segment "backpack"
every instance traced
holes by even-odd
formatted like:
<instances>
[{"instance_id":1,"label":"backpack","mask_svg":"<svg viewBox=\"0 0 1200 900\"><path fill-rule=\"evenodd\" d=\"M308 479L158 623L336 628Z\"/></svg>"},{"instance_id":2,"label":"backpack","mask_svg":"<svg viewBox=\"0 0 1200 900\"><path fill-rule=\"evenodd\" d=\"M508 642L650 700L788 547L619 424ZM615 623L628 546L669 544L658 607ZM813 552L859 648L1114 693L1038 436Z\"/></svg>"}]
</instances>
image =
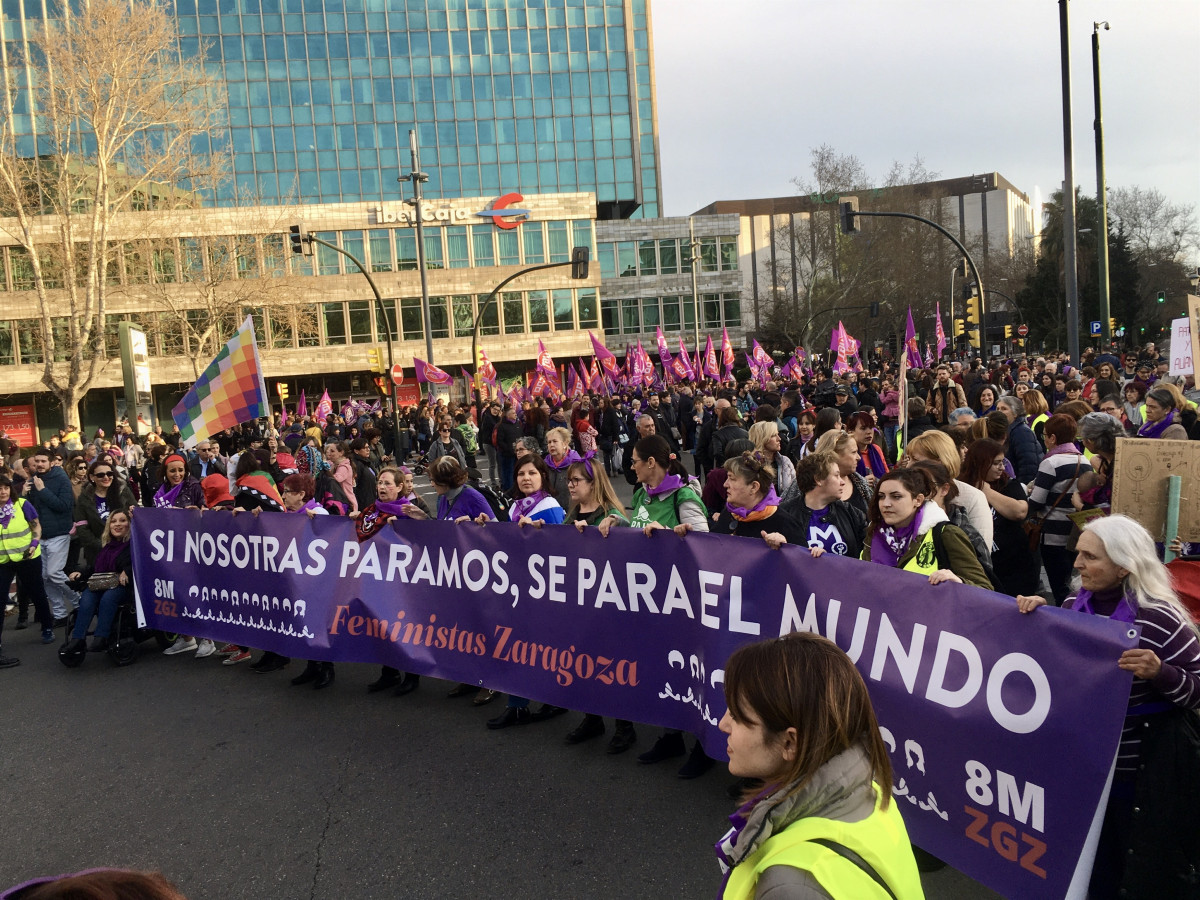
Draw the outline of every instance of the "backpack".
<instances>
[{"instance_id":1,"label":"backpack","mask_svg":"<svg viewBox=\"0 0 1200 900\"><path fill-rule=\"evenodd\" d=\"M331 475L328 469L323 469L315 480L314 499L331 514L338 515L347 515L350 508L349 501L341 486Z\"/></svg>"},{"instance_id":2,"label":"backpack","mask_svg":"<svg viewBox=\"0 0 1200 900\"><path fill-rule=\"evenodd\" d=\"M960 522L949 521L936 523L932 528L932 537L937 561L939 569L949 569L948 556L942 537L942 532L947 524L954 524L967 535L972 544L981 565L994 591L999 581L992 566L990 549L986 545L981 536L966 520L965 514Z\"/></svg>"},{"instance_id":3,"label":"backpack","mask_svg":"<svg viewBox=\"0 0 1200 900\"><path fill-rule=\"evenodd\" d=\"M499 423L493 429L491 436L490 441L493 447L498 447Z\"/></svg>"},{"instance_id":4,"label":"backpack","mask_svg":"<svg viewBox=\"0 0 1200 900\"><path fill-rule=\"evenodd\" d=\"M473 456L477 455L478 451L478 443L474 432L470 425L464 423L457 426L457 429L462 438L462 443L467 454Z\"/></svg>"},{"instance_id":5,"label":"backpack","mask_svg":"<svg viewBox=\"0 0 1200 900\"><path fill-rule=\"evenodd\" d=\"M473 482L471 486L482 495L487 502L496 520L500 522L509 522L509 511L512 504L510 498L499 492L489 485L482 482Z\"/></svg>"}]
</instances>

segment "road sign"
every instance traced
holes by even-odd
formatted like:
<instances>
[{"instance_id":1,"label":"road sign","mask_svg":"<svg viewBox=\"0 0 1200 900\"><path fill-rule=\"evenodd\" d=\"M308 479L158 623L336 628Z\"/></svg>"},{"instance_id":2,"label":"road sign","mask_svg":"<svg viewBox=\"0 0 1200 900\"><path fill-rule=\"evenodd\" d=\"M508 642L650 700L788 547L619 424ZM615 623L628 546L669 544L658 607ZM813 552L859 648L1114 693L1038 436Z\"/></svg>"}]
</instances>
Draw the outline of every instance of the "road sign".
<instances>
[{"instance_id":1,"label":"road sign","mask_svg":"<svg viewBox=\"0 0 1200 900\"><path fill-rule=\"evenodd\" d=\"M1090 324L1090 335L1097 336L1101 334L1101 327L1102 323L1098 320L1093 320Z\"/></svg>"},{"instance_id":2,"label":"road sign","mask_svg":"<svg viewBox=\"0 0 1200 900\"><path fill-rule=\"evenodd\" d=\"M1017 327L1017 334L1021 337L1025 337L1029 334L1029 330L1028 325L1022 324Z\"/></svg>"},{"instance_id":3,"label":"road sign","mask_svg":"<svg viewBox=\"0 0 1200 900\"><path fill-rule=\"evenodd\" d=\"M404 382L403 372L403 368L400 364L396 364L391 367L391 377L394 384L400 385Z\"/></svg>"}]
</instances>

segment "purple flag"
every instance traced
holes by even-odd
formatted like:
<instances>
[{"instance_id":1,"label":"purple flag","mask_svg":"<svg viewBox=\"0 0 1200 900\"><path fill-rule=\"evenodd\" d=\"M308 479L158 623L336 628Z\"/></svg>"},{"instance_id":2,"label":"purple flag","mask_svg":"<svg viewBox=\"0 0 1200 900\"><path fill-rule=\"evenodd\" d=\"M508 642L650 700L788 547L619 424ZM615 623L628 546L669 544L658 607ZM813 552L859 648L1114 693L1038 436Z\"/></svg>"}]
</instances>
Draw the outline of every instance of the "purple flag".
<instances>
[{"instance_id":1,"label":"purple flag","mask_svg":"<svg viewBox=\"0 0 1200 900\"><path fill-rule=\"evenodd\" d=\"M907 314L905 341L907 360L907 364L910 368L917 369L922 368L923 364L917 339L911 308L909 306Z\"/></svg>"}]
</instances>

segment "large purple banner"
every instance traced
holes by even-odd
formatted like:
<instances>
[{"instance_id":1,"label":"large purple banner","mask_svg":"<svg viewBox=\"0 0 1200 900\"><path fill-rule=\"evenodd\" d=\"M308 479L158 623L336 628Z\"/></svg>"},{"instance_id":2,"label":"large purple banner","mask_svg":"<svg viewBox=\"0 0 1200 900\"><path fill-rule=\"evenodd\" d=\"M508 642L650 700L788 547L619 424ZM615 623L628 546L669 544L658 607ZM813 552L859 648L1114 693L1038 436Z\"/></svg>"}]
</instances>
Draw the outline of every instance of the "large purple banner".
<instances>
[{"instance_id":1,"label":"large purple banner","mask_svg":"<svg viewBox=\"0 0 1200 900\"><path fill-rule=\"evenodd\" d=\"M613 531L607 539L591 530L400 521L361 545L345 518L143 509L134 519L136 586L145 617L154 628L254 646L302 659L387 663L412 672L479 684L569 708L686 730L699 735L710 755L725 759L725 737L716 727L724 711L723 664L739 644L802 629L834 638L865 676L892 755L897 799L914 842L1007 896L1062 897L1067 891L1114 757L1131 681L1115 662L1137 639L1126 625L1048 607L1022 616L1010 598L953 583L932 587L920 576L830 555L814 560L799 546L772 551L759 542L732 537Z\"/></svg>"}]
</instances>

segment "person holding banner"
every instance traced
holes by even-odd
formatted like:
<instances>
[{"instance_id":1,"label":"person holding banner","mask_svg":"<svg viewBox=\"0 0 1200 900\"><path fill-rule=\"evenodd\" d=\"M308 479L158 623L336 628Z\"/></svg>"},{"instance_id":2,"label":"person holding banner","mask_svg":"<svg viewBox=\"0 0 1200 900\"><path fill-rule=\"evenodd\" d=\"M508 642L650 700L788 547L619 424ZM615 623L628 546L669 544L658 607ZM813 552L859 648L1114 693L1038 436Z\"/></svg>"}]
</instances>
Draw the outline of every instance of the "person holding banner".
<instances>
[{"instance_id":1,"label":"person holding banner","mask_svg":"<svg viewBox=\"0 0 1200 900\"><path fill-rule=\"evenodd\" d=\"M974 585L991 590L992 586L967 535L949 522L947 516L931 499L936 489L930 474L919 468L897 468L880 479L872 502L867 536L861 559L928 576L931 585L949 581Z\"/></svg>"},{"instance_id":2,"label":"person holding banner","mask_svg":"<svg viewBox=\"0 0 1200 900\"><path fill-rule=\"evenodd\" d=\"M899 900L912 900L925 896L904 821L891 796L892 774L889 756L863 678L847 655L827 638L808 632L796 632L780 638L741 646L725 665L725 694L728 708L719 725L726 735L730 774L762 782L730 818L733 826L714 847L724 878L720 895L727 900L758 898L834 898L840 900L887 896Z\"/></svg>"},{"instance_id":3,"label":"person holding banner","mask_svg":"<svg viewBox=\"0 0 1200 900\"><path fill-rule=\"evenodd\" d=\"M578 453L571 449L571 431L563 427L553 427L546 434L546 444L547 452L543 460L547 469L548 476L546 490L556 500L559 505L565 509L569 502L569 496L567 482L567 470L571 464L581 459Z\"/></svg>"},{"instance_id":4,"label":"person holding banner","mask_svg":"<svg viewBox=\"0 0 1200 900\"><path fill-rule=\"evenodd\" d=\"M782 437L776 423L771 421L761 421L753 424L749 431L749 439L754 442L756 450L762 455L763 461L776 472L774 486L780 505L785 504L797 497L798 491L794 462L782 452Z\"/></svg>"},{"instance_id":5,"label":"person holding banner","mask_svg":"<svg viewBox=\"0 0 1200 900\"><path fill-rule=\"evenodd\" d=\"M1200 706L1200 632L1172 586L1170 572L1157 558L1153 538L1138 522L1121 514L1089 521L1078 539L1076 594L1063 604L1065 608L1139 626L1139 646L1124 652L1116 664L1134 675L1111 789L1089 887L1089 897L1099 900L1124 896L1194 899L1200 855L1200 768L1195 764L1200 747L1200 723L1195 712ZM1017 596L1020 611L1027 614L1047 602L1038 595Z\"/></svg>"},{"instance_id":6,"label":"person holding banner","mask_svg":"<svg viewBox=\"0 0 1200 900\"><path fill-rule=\"evenodd\" d=\"M804 530L794 518L782 510L781 501L775 490L776 473L761 452L756 450L746 452L726 460L724 466L726 473L725 487L727 500L711 531L717 534L727 534L763 540L775 550L785 544L805 546L806 541ZM773 423L758 423L773 428Z\"/></svg>"},{"instance_id":7,"label":"person holding banner","mask_svg":"<svg viewBox=\"0 0 1200 900\"><path fill-rule=\"evenodd\" d=\"M796 500L785 506L785 511L807 531L802 543L810 548L854 558L861 554L867 526L866 516L856 507L840 499L846 484L835 454L828 452L814 452L805 457L797 468L797 479L800 492Z\"/></svg>"},{"instance_id":8,"label":"person holding banner","mask_svg":"<svg viewBox=\"0 0 1200 900\"><path fill-rule=\"evenodd\" d=\"M845 480L841 499L858 508L866 517L868 513L872 496L872 490L865 478L858 474L857 469L860 459L857 442L851 434L840 429L829 431L816 440L816 451L832 453L838 461L840 470Z\"/></svg>"},{"instance_id":9,"label":"person holding banner","mask_svg":"<svg viewBox=\"0 0 1200 900\"><path fill-rule=\"evenodd\" d=\"M607 523L608 528L629 525L623 511L623 505L602 467L596 465L593 454L588 454L581 460L573 463L568 467L566 480L570 497L570 504L565 522L574 525L581 534L589 527ZM565 742L570 746L604 734L605 728L602 716L586 713L582 722L566 735ZM621 754L631 748L637 739L632 721L617 719L615 725L615 732L606 749L607 755Z\"/></svg>"}]
</instances>

